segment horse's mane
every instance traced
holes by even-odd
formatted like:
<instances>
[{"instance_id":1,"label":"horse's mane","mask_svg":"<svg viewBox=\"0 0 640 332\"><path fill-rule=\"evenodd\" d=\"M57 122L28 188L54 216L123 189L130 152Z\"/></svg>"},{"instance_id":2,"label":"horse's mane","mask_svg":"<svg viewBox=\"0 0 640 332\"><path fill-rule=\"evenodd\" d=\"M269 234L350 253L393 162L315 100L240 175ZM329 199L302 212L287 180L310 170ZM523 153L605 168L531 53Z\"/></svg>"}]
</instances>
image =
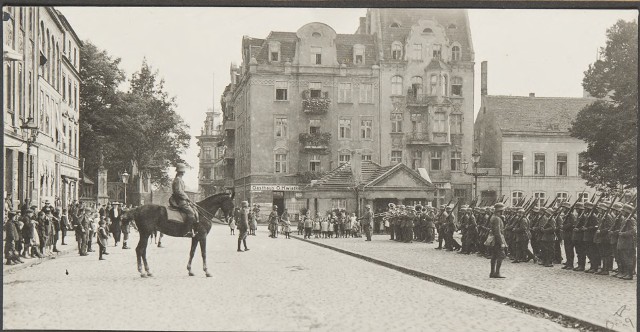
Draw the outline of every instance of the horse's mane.
<instances>
[{"instance_id":1,"label":"horse's mane","mask_svg":"<svg viewBox=\"0 0 640 332\"><path fill-rule=\"evenodd\" d=\"M222 193L215 194L206 198L199 202L199 204L206 204L211 203L211 201L220 199L221 198L224 196L231 197L231 194L224 192Z\"/></svg>"}]
</instances>

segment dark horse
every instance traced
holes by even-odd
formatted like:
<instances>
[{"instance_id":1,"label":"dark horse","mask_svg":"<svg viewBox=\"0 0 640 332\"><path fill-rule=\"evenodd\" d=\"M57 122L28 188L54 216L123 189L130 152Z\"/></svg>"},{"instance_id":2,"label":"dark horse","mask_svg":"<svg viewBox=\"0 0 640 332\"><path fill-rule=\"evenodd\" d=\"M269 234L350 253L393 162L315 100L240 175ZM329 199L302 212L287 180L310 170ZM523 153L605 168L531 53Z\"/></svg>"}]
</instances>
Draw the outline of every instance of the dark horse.
<instances>
[{"instance_id":1,"label":"dark horse","mask_svg":"<svg viewBox=\"0 0 640 332\"><path fill-rule=\"evenodd\" d=\"M128 211L122 215L123 222L135 221L140 237L136 250L138 270L142 277L153 276L150 272L146 257L146 251L148 242L150 237L154 232L159 231L166 235L176 237L183 237L189 230L184 222L176 222L168 219L167 211L167 207L159 205L149 204ZM220 193L195 203L208 213L204 216L200 213L200 219L196 227L197 233L192 239L189 261L187 267L190 276L194 275L191 270L191 265L197 245L200 244L203 263L203 269L208 277L212 277L208 271L206 261L206 237L212 226L212 221L209 217L214 215L219 208L223 211L225 222L234 210L233 198L234 194ZM143 262L146 273L142 271L142 264Z\"/></svg>"}]
</instances>

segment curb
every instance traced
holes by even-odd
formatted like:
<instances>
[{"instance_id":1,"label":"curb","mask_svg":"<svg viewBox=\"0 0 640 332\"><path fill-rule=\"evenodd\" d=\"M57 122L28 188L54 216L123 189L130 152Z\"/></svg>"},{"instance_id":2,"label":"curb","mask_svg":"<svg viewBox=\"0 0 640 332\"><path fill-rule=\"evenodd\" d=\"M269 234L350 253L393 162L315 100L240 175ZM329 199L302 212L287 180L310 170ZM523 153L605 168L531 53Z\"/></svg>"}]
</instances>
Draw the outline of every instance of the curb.
<instances>
[{"instance_id":1,"label":"curb","mask_svg":"<svg viewBox=\"0 0 640 332\"><path fill-rule=\"evenodd\" d=\"M518 299L479 287L470 285L460 282L449 280L439 276L419 271L346 250L334 247L333 246L301 238L297 235L291 235L292 238L328 249L395 270L399 272L442 285L456 290L460 290L473 295L481 297L510 306L517 309L528 309L540 312L550 316L545 319L551 319L553 318L565 320L570 324L566 327L574 328L575 323L581 324L578 328L582 329L587 328L598 331L616 331L594 322L563 313L557 310L548 308L548 307ZM560 322L555 322L561 325L565 325Z\"/></svg>"},{"instance_id":2,"label":"curb","mask_svg":"<svg viewBox=\"0 0 640 332\"><path fill-rule=\"evenodd\" d=\"M78 249L69 248L61 251L52 256L48 256L41 258L36 258L34 261L34 258L29 259L23 263L16 265L8 266L4 265L5 261L3 260L3 266L2 273L3 275L10 274L41 264L49 260L52 260L61 257L65 256L73 252ZM66 244L71 246L73 244Z\"/></svg>"}]
</instances>

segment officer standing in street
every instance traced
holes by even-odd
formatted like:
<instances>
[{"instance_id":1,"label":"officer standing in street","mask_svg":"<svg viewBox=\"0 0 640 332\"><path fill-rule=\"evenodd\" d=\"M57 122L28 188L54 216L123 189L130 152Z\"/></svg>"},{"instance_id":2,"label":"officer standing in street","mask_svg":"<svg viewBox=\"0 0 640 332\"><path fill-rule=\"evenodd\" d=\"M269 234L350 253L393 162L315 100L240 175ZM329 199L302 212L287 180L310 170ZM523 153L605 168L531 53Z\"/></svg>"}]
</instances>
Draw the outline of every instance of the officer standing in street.
<instances>
[{"instance_id":1,"label":"officer standing in street","mask_svg":"<svg viewBox=\"0 0 640 332\"><path fill-rule=\"evenodd\" d=\"M237 252L244 252L241 248L241 244L245 245L244 246L244 251L250 251L247 247L246 240L249 227L249 222L248 218L249 210L249 205L247 201L241 201L241 210L240 215L237 221L237 225L239 232L237 248Z\"/></svg>"},{"instance_id":2,"label":"officer standing in street","mask_svg":"<svg viewBox=\"0 0 640 332\"><path fill-rule=\"evenodd\" d=\"M586 255L586 250L584 240L584 232L583 228L585 224L586 220L585 207L584 203L580 202L575 204L576 216L576 224L573 229L572 241L574 246L577 259L577 266L572 271L585 271Z\"/></svg>"},{"instance_id":3,"label":"officer standing in street","mask_svg":"<svg viewBox=\"0 0 640 332\"><path fill-rule=\"evenodd\" d=\"M620 253L622 260L622 271L620 274L619 278L626 280L633 280L633 275L635 271L637 259L636 257L637 237L637 230L636 209L632 206L626 203L623 207L623 211L628 215L622 224L622 226L618 235L617 249Z\"/></svg>"},{"instance_id":4,"label":"officer standing in street","mask_svg":"<svg viewBox=\"0 0 640 332\"><path fill-rule=\"evenodd\" d=\"M506 278L500 274L502 262L506 256L503 248L506 246L504 235L504 226L503 213L505 205L501 203L497 203L494 207L494 212L489 221L490 230L493 240L490 247L491 249L491 269L490 278Z\"/></svg>"},{"instance_id":5,"label":"officer standing in street","mask_svg":"<svg viewBox=\"0 0 640 332\"><path fill-rule=\"evenodd\" d=\"M277 237L278 215L277 210L278 206L277 205L273 205L272 210L268 218L269 227L270 231L270 237L273 238L277 238Z\"/></svg>"},{"instance_id":6,"label":"officer standing in street","mask_svg":"<svg viewBox=\"0 0 640 332\"><path fill-rule=\"evenodd\" d=\"M370 205L366 205L365 210L364 217L363 215L362 225L364 233L365 233L366 239L365 241L371 241L372 234L373 220L373 214L371 210L371 206Z\"/></svg>"}]
</instances>

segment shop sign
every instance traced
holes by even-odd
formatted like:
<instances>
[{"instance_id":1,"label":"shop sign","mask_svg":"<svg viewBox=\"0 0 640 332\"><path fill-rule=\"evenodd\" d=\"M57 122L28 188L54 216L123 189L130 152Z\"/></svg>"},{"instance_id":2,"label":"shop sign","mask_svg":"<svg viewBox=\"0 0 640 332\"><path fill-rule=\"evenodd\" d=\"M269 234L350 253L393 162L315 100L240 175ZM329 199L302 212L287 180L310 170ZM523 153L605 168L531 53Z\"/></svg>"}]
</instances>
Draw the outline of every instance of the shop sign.
<instances>
[{"instance_id":1,"label":"shop sign","mask_svg":"<svg viewBox=\"0 0 640 332\"><path fill-rule=\"evenodd\" d=\"M304 195L300 192L296 192L295 194L295 198L302 198L303 196Z\"/></svg>"},{"instance_id":2,"label":"shop sign","mask_svg":"<svg viewBox=\"0 0 640 332\"><path fill-rule=\"evenodd\" d=\"M296 185L251 185L251 191L299 191L301 190L300 186Z\"/></svg>"}]
</instances>

